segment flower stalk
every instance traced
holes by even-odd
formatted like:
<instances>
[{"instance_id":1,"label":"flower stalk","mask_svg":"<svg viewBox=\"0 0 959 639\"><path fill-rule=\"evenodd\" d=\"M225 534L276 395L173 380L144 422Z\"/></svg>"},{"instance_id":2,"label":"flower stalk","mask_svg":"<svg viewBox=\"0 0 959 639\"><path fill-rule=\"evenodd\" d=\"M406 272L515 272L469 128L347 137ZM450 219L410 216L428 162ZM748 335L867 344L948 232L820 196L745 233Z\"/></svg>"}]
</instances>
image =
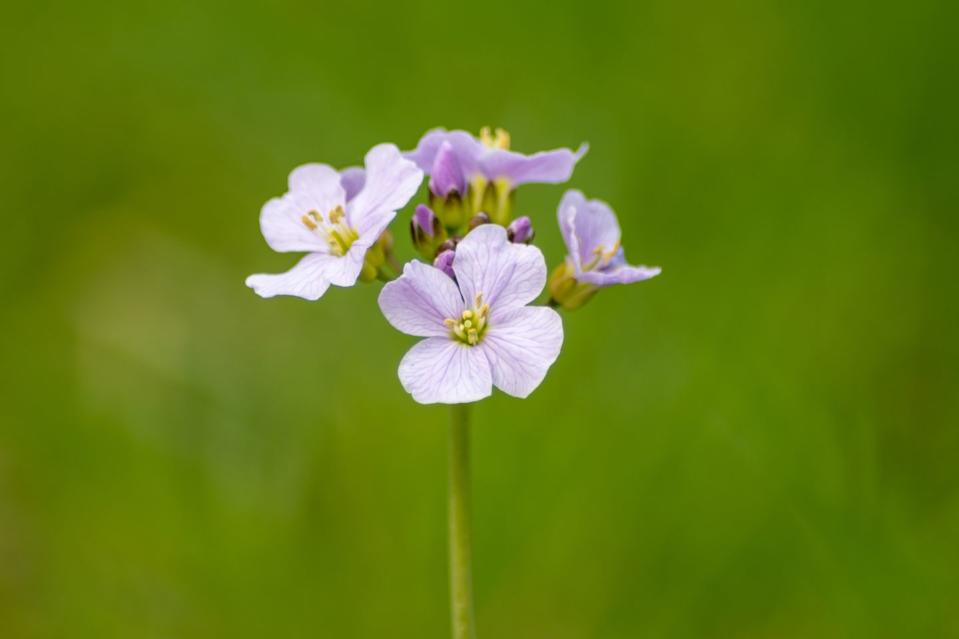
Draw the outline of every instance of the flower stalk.
<instances>
[{"instance_id":1,"label":"flower stalk","mask_svg":"<svg viewBox=\"0 0 959 639\"><path fill-rule=\"evenodd\" d=\"M448 508L449 530L450 586L451 619L453 639L475 639L476 635L473 602L471 556L471 501L469 448L470 404L453 404L451 408L449 447L449 503Z\"/></svg>"}]
</instances>

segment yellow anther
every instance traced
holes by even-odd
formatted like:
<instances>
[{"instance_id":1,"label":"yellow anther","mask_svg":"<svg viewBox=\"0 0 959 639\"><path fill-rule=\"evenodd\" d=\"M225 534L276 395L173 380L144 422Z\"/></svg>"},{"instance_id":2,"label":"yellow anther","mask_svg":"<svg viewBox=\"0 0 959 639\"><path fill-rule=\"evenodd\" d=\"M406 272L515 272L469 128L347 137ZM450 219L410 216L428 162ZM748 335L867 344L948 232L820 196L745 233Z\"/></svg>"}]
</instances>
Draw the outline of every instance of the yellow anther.
<instances>
[{"instance_id":1,"label":"yellow anther","mask_svg":"<svg viewBox=\"0 0 959 639\"><path fill-rule=\"evenodd\" d=\"M337 207L332 210L329 214L329 219L331 224L338 224L345 216L345 212L342 206L338 205Z\"/></svg>"},{"instance_id":2,"label":"yellow anther","mask_svg":"<svg viewBox=\"0 0 959 639\"><path fill-rule=\"evenodd\" d=\"M313 221L309 215L304 215L300 218L304 225L312 231L314 231L318 228L317 224Z\"/></svg>"},{"instance_id":3,"label":"yellow anther","mask_svg":"<svg viewBox=\"0 0 959 639\"><path fill-rule=\"evenodd\" d=\"M462 313L462 319L467 320L473 317L473 311L471 310L464 310Z\"/></svg>"},{"instance_id":4,"label":"yellow anther","mask_svg":"<svg viewBox=\"0 0 959 639\"><path fill-rule=\"evenodd\" d=\"M454 320L448 318L443 320L444 326L445 324L448 328L453 329L457 324L458 323Z\"/></svg>"},{"instance_id":5,"label":"yellow anther","mask_svg":"<svg viewBox=\"0 0 959 639\"><path fill-rule=\"evenodd\" d=\"M490 127L486 126L480 130L480 139L484 146L493 149L497 149L508 150L510 147L511 139L508 132L501 128L495 129L495 138Z\"/></svg>"}]
</instances>

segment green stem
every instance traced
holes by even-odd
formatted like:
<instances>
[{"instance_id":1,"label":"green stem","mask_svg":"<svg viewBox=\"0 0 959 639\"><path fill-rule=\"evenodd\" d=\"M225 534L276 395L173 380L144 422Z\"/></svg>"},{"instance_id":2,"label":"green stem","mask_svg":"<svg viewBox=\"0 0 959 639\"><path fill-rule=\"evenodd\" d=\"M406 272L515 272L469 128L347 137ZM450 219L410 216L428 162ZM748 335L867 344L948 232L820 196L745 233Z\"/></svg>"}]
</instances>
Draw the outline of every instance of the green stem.
<instances>
[{"instance_id":1,"label":"green stem","mask_svg":"<svg viewBox=\"0 0 959 639\"><path fill-rule=\"evenodd\" d=\"M469 450L469 426L470 404L456 404L451 406L451 415L449 449L449 538L452 634L454 639L476 639L473 606L471 557L471 502Z\"/></svg>"}]
</instances>

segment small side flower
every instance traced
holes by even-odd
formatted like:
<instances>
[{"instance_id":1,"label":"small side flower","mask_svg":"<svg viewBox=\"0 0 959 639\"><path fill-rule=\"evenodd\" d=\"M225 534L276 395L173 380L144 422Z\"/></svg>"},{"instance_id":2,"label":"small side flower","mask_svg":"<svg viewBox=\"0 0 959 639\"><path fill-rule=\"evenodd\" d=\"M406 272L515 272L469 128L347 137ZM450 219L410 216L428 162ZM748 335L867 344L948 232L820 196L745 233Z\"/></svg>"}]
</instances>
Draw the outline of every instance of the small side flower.
<instances>
[{"instance_id":1,"label":"small side flower","mask_svg":"<svg viewBox=\"0 0 959 639\"><path fill-rule=\"evenodd\" d=\"M621 243L621 231L615 214L608 204L600 200L587 200L579 190L569 190L563 197L558 209L559 224L568 252L565 262L557 267L550 276L550 291L553 302L569 310L578 308L588 301L599 289L617 284L627 284L646 280L659 275L661 271L660 267L634 266L627 263Z\"/></svg>"},{"instance_id":2,"label":"small side flower","mask_svg":"<svg viewBox=\"0 0 959 639\"><path fill-rule=\"evenodd\" d=\"M246 284L264 298L287 294L310 300L318 300L331 285L350 287L363 275L365 280L375 276L377 267L367 257L376 257L375 263L381 264L380 251L370 251L400 209L407 204L422 182L423 174L414 163L404 158L395 144L381 144L370 150L365 157L365 169L352 168L339 172L326 164L306 164L290 173L288 193L267 202L261 211L260 224L263 235L270 247L277 252L304 252L308 253L291 270L281 274L256 274L247 278Z\"/></svg>"}]
</instances>

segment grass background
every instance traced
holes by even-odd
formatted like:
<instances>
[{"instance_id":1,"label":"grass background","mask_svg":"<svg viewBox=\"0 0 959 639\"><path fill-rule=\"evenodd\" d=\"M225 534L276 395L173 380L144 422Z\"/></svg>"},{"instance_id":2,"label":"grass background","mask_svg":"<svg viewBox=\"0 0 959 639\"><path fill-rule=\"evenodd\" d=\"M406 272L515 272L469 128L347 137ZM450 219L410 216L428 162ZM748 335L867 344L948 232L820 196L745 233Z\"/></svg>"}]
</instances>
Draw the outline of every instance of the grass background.
<instances>
[{"instance_id":1,"label":"grass background","mask_svg":"<svg viewBox=\"0 0 959 639\"><path fill-rule=\"evenodd\" d=\"M409 149L427 128L503 126L522 151L592 143L569 185L611 202L620 214L630 258L665 268L657 280L604 292L578 313L565 315L565 349L542 387L526 402L498 395L477 407L474 456L476 596L481 637L959 637L959 472L959 337L957 333L957 4L943 1L885 2L487 2L480 4L171 1L162 3L38 2L7 5L0 28L2 247L0 251L0 634L4 637L442 637L448 634L445 528L445 409L415 405L399 386L394 369L413 340L390 329L375 307L376 286L332 290L321 302L259 299L242 285L247 273L286 269L295 258L271 253L258 233L258 207L283 190L288 170L308 160L354 165L373 144L387 140ZM563 254L554 209L565 187L533 185L519 191L516 210L532 215L550 264ZM403 215L396 224L400 256L412 256Z\"/></svg>"}]
</instances>

